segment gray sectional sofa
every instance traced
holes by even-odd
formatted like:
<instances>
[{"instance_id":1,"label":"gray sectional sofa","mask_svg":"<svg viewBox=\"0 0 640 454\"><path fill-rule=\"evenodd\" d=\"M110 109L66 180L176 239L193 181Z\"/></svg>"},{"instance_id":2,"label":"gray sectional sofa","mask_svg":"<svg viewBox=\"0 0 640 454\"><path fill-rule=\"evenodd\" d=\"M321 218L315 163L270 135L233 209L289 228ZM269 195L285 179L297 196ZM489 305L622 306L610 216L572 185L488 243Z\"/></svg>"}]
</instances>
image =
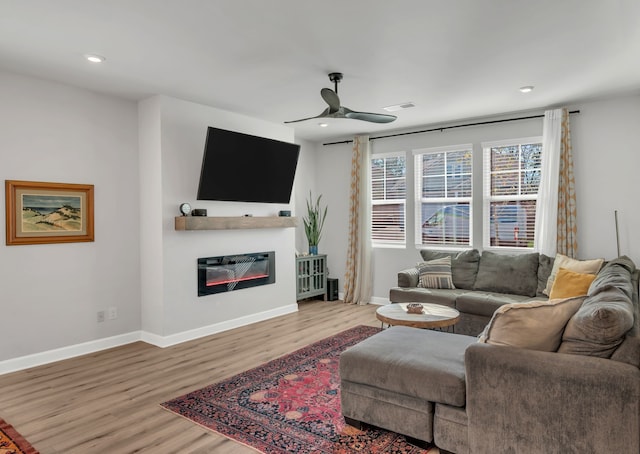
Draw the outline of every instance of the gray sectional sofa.
<instances>
[{"instance_id":1,"label":"gray sectional sofa","mask_svg":"<svg viewBox=\"0 0 640 454\"><path fill-rule=\"evenodd\" d=\"M459 334L476 335L482 331L497 308L505 304L549 299L543 292L552 270L554 259L543 254L533 253L514 255L505 255L486 251L481 255L477 249L460 252L444 252L428 250L420 250L423 260L427 261L449 256L451 260L451 268L453 283L456 289L434 289L418 287L418 271L415 266L398 272L398 286L391 288L389 298L392 303L419 302L435 303L455 308L462 314L460 320L455 326L453 331Z\"/></svg>"},{"instance_id":2,"label":"gray sectional sofa","mask_svg":"<svg viewBox=\"0 0 640 454\"><path fill-rule=\"evenodd\" d=\"M478 300L459 300L469 289L453 290L432 295L438 303L456 300L452 303L470 317L465 329L475 333L484 320L490 320L481 337L404 327L391 327L346 350L340 359L342 413L349 424L356 425L366 423L400 433L417 440L438 446L442 452L483 454L510 453L640 453L640 336L638 300L638 270L629 258L621 257L606 264L589 287L587 296L545 301L543 297L516 295L478 289ZM478 309L484 300L495 308L502 297L524 301L536 298L541 300L510 304L490 318L489 309ZM416 301L415 288L403 285L394 291L396 301ZM556 337L548 351L539 351L538 343L526 344L538 335ZM494 290L510 284L504 275ZM551 333L545 328L554 324L561 326ZM483 276L478 272L474 284ZM510 314L520 314L510 320ZM400 278L412 280L411 275Z\"/></svg>"}]
</instances>

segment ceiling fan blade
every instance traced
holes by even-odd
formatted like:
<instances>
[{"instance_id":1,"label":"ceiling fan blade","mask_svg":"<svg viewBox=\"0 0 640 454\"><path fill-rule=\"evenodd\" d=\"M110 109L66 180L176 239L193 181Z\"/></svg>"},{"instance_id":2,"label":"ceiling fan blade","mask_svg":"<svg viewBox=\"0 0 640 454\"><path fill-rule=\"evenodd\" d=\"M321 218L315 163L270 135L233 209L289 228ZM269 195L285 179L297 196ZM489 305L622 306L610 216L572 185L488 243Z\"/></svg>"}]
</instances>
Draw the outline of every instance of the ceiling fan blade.
<instances>
[{"instance_id":1,"label":"ceiling fan blade","mask_svg":"<svg viewBox=\"0 0 640 454\"><path fill-rule=\"evenodd\" d=\"M283 123L293 123L300 122L313 119L326 117L329 116L329 108L327 108L320 114L316 116L306 118L290 121L286 121Z\"/></svg>"},{"instance_id":2,"label":"ceiling fan blade","mask_svg":"<svg viewBox=\"0 0 640 454\"><path fill-rule=\"evenodd\" d=\"M291 121L286 121L283 123L293 123L300 122L312 119L323 118L339 118L354 119L376 123L389 123L394 121L397 117L393 115L353 111L340 105L340 100L337 93L338 82L342 79L342 73L330 73L329 78L335 85L335 91L327 88L321 89L321 95L323 99L329 107L323 111L320 115Z\"/></svg>"},{"instance_id":3,"label":"ceiling fan blade","mask_svg":"<svg viewBox=\"0 0 640 454\"><path fill-rule=\"evenodd\" d=\"M398 118L393 115L375 113L361 112L353 111L347 108L343 108L345 112L344 115L345 118L354 119L370 122L377 123L388 123L392 122Z\"/></svg>"},{"instance_id":4,"label":"ceiling fan blade","mask_svg":"<svg viewBox=\"0 0 640 454\"><path fill-rule=\"evenodd\" d=\"M329 106L329 112L334 113L338 111L340 107L340 100L336 92L332 90L324 87L321 91L321 95L324 100Z\"/></svg>"}]
</instances>

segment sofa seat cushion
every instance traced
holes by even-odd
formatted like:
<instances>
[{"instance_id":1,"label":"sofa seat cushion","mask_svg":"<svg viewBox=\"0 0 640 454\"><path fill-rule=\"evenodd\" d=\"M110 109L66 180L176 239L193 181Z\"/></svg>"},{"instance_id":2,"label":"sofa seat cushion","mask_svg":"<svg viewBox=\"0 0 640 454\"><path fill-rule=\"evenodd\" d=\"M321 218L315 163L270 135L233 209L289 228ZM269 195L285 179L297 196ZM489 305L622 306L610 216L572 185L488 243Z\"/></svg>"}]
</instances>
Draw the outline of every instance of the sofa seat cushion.
<instances>
[{"instance_id":1,"label":"sofa seat cushion","mask_svg":"<svg viewBox=\"0 0 640 454\"><path fill-rule=\"evenodd\" d=\"M370 386L408 396L414 396L432 402L462 407L466 401L464 354L467 347L477 341L475 337L400 326L396 326L383 331L346 350L340 357L340 379Z\"/></svg>"},{"instance_id":2,"label":"sofa seat cushion","mask_svg":"<svg viewBox=\"0 0 640 454\"><path fill-rule=\"evenodd\" d=\"M394 303L404 303L413 302L439 304L454 308L457 297L468 291L469 290L457 289L430 289L413 287L415 288L394 287L390 289L390 301Z\"/></svg>"},{"instance_id":3,"label":"sofa seat cushion","mask_svg":"<svg viewBox=\"0 0 640 454\"><path fill-rule=\"evenodd\" d=\"M506 304L525 302L531 299L527 296L489 292L483 292L478 291L474 292L467 292L462 294L456 298L456 303L455 308L462 313L480 315L488 317L492 317L495 311L500 307Z\"/></svg>"}]
</instances>

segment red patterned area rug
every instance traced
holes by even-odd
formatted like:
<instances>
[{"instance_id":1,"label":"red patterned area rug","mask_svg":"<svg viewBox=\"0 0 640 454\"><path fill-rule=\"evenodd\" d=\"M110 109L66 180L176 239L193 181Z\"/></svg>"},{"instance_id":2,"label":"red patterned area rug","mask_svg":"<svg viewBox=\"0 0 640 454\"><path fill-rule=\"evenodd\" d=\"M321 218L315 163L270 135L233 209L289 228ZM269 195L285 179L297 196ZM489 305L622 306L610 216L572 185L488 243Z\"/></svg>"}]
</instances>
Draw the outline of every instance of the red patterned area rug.
<instances>
[{"instance_id":1,"label":"red patterned area rug","mask_svg":"<svg viewBox=\"0 0 640 454\"><path fill-rule=\"evenodd\" d=\"M429 450L420 449L408 443L403 436L379 429L370 428L361 431L345 424L341 414L338 364L340 352L381 330L375 327L359 326L318 342L218 383L190 393L162 404L165 408L218 433L264 453L272 454L289 453L361 453L426 454ZM435 447L431 452L438 453Z\"/></svg>"},{"instance_id":2,"label":"red patterned area rug","mask_svg":"<svg viewBox=\"0 0 640 454\"><path fill-rule=\"evenodd\" d=\"M0 454L38 454L38 451L27 441L9 424L0 418Z\"/></svg>"}]
</instances>

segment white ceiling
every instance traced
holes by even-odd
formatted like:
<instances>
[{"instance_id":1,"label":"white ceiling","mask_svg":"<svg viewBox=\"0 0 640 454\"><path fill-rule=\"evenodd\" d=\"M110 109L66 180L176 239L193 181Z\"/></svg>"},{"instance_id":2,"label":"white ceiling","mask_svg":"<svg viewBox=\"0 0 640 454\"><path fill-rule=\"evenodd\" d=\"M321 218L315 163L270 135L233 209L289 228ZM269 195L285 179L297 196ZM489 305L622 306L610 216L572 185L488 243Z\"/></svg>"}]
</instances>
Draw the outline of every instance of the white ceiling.
<instances>
[{"instance_id":1,"label":"white ceiling","mask_svg":"<svg viewBox=\"0 0 640 454\"><path fill-rule=\"evenodd\" d=\"M297 137L318 141L348 137L357 133L371 133L417 127L437 123L563 105L591 98L640 91L640 0L629 0L255 0L0 0L0 68L58 81L133 100L163 94L279 123L320 114L326 105L320 96L321 87L333 88L326 74L336 71L345 73L338 90L343 105L357 111L382 112L384 106L412 101L417 107L397 112L397 121L382 126L356 120L334 119L323 129L315 119L293 125ZM108 58L102 65L89 64L82 55L95 52ZM526 95L519 92L518 87L534 84L536 90Z\"/></svg>"}]
</instances>

